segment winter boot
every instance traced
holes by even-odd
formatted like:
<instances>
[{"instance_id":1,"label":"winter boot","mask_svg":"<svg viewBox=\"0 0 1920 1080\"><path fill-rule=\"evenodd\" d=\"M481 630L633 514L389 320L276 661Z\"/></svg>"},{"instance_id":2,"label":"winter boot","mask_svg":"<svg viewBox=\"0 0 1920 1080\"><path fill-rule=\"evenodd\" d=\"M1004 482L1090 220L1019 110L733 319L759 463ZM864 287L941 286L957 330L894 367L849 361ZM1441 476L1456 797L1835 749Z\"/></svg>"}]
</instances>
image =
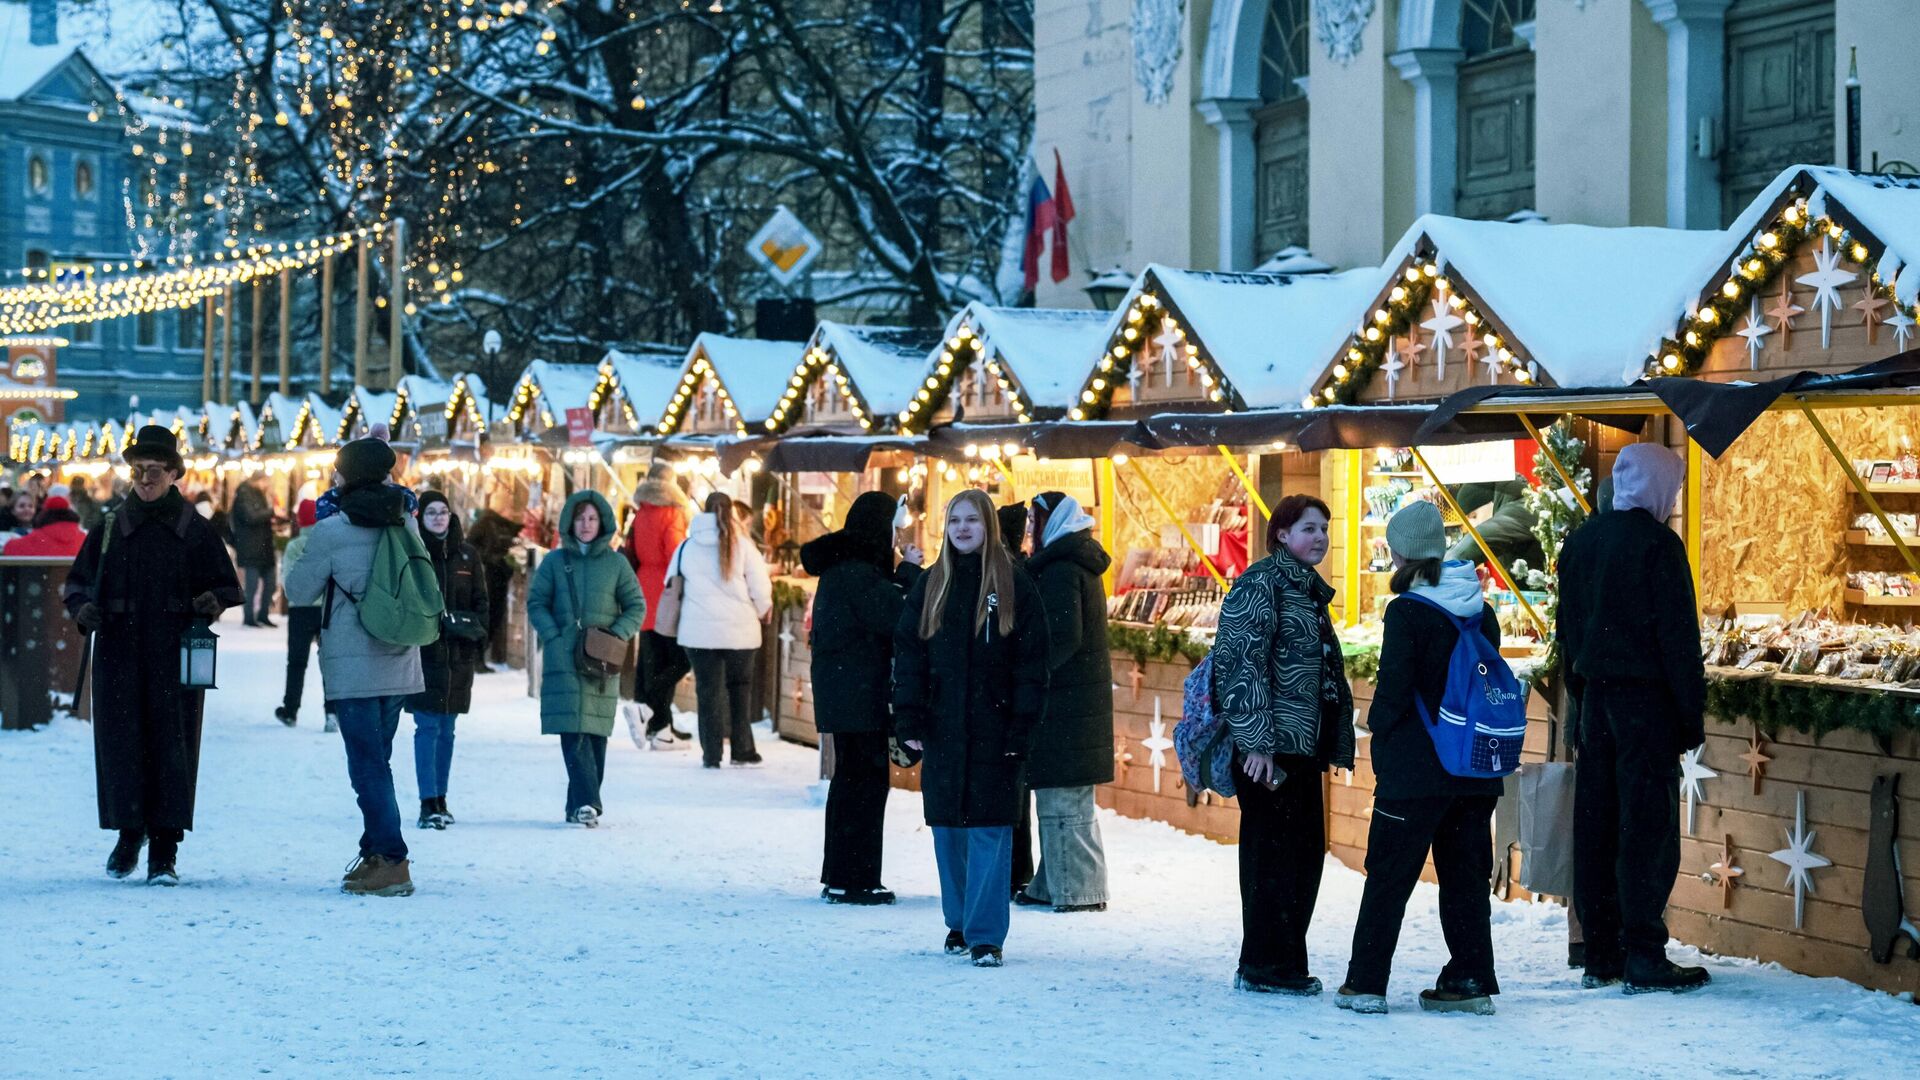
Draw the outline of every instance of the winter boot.
<instances>
[{"instance_id":1,"label":"winter boot","mask_svg":"<svg viewBox=\"0 0 1920 1080\"><path fill-rule=\"evenodd\" d=\"M325 716L323 730L326 733L338 733L338 727L336 714L331 711L326 711Z\"/></svg>"},{"instance_id":2,"label":"winter boot","mask_svg":"<svg viewBox=\"0 0 1920 1080\"><path fill-rule=\"evenodd\" d=\"M176 869L177 841L157 838L150 841L148 852L148 885L173 886L180 884Z\"/></svg>"},{"instance_id":3,"label":"winter boot","mask_svg":"<svg viewBox=\"0 0 1920 1080\"><path fill-rule=\"evenodd\" d=\"M883 906L895 903L896 895L883 887L853 888L825 887L822 891L822 898L829 903L859 906Z\"/></svg>"},{"instance_id":4,"label":"winter boot","mask_svg":"<svg viewBox=\"0 0 1920 1080\"><path fill-rule=\"evenodd\" d=\"M995 968L1002 967L1004 963L1002 949L998 947L983 944L972 946L970 952L971 962L974 967L981 968Z\"/></svg>"},{"instance_id":5,"label":"winter boot","mask_svg":"<svg viewBox=\"0 0 1920 1080\"><path fill-rule=\"evenodd\" d=\"M729 763L732 767L738 768L755 769L764 767L764 760L757 752L749 755L733 757Z\"/></svg>"},{"instance_id":6,"label":"winter boot","mask_svg":"<svg viewBox=\"0 0 1920 1080\"><path fill-rule=\"evenodd\" d=\"M435 809L438 817L442 823L440 827L444 827L455 823L455 819L449 809L444 795L435 799Z\"/></svg>"},{"instance_id":7,"label":"winter boot","mask_svg":"<svg viewBox=\"0 0 1920 1080\"><path fill-rule=\"evenodd\" d=\"M118 840L107 861L106 870L110 877L117 879L123 879L130 875L138 864L140 853L148 839L142 830L120 830Z\"/></svg>"},{"instance_id":8,"label":"winter boot","mask_svg":"<svg viewBox=\"0 0 1920 1080\"><path fill-rule=\"evenodd\" d=\"M592 829L597 827L599 815L597 810L591 806L583 806L574 812L569 820L586 828Z\"/></svg>"},{"instance_id":9,"label":"winter boot","mask_svg":"<svg viewBox=\"0 0 1920 1080\"><path fill-rule=\"evenodd\" d=\"M441 829L445 827L439 820L436 809L434 799L429 798L421 800L421 807L416 826L421 829Z\"/></svg>"},{"instance_id":10,"label":"winter boot","mask_svg":"<svg viewBox=\"0 0 1920 1080\"><path fill-rule=\"evenodd\" d=\"M1106 902L1095 902L1086 904L1055 905L1052 910L1057 913L1104 912L1107 908Z\"/></svg>"},{"instance_id":11,"label":"winter boot","mask_svg":"<svg viewBox=\"0 0 1920 1080\"><path fill-rule=\"evenodd\" d=\"M1623 978L1618 972L1603 972L1587 971L1581 977L1581 989L1586 990L1604 989L1619 985Z\"/></svg>"},{"instance_id":12,"label":"winter boot","mask_svg":"<svg viewBox=\"0 0 1920 1080\"><path fill-rule=\"evenodd\" d=\"M376 854L363 856L356 867L357 877L351 871L342 886L342 891L351 895L394 897L410 896L414 890L410 877L408 860L390 860Z\"/></svg>"},{"instance_id":13,"label":"winter boot","mask_svg":"<svg viewBox=\"0 0 1920 1080\"><path fill-rule=\"evenodd\" d=\"M945 940L944 951L949 956L965 955L970 951L961 931L954 930L949 932Z\"/></svg>"},{"instance_id":14,"label":"winter boot","mask_svg":"<svg viewBox=\"0 0 1920 1080\"><path fill-rule=\"evenodd\" d=\"M1384 995L1367 993L1355 990L1347 985L1342 985L1337 991L1335 1003L1339 1009L1367 1015L1385 1015L1388 1011L1388 1005Z\"/></svg>"},{"instance_id":15,"label":"winter boot","mask_svg":"<svg viewBox=\"0 0 1920 1080\"><path fill-rule=\"evenodd\" d=\"M275 709L275 717L287 727L295 727L297 722L297 712L282 706Z\"/></svg>"},{"instance_id":16,"label":"winter boot","mask_svg":"<svg viewBox=\"0 0 1920 1080\"><path fill-rule=\"evenodd\" d=\"M1625 977L1625 992L1630 995L1657 992L1685 993L1702 988L1710 983L1710 975L1705 968L1676 965L1662 956L1656 961L1637 963L1630 959Z\"/></svg>"},{"instance_id":17,"label":"winter boot","mask_svg":"<svg viewBox=\"0 0 1920 1080\"><path fill-rule=\"evenodd\" d=\"M1420 1006L1423 1011L1437 1013L1462 1013L1485 1016L1493 1015L1495 1011L1491 997L1485 994L1477 994L1465 991L1431 989L1420 992Z\"/></svg>"},{"instance_id":18,"label":"winter boot","mask_svg":"<svg viewBox=\"0 0 1920 1080\"><path fill-rule=\"evenodd\" d=\"M1267 978L1252 976L1237 971L1234 983L1235 989L1247 992L1304 997L1319 995L1323 990L1322 982L1316 977L1310 976Z\"/></svg>"},{"instance_id":19,"label":"winter boot","mask_svg":"<svg viewBox=\"0 0 1920 1080\"><path fill-rule=\"evenodd\" d=\"M1014 890L1012 900L1015 905L1036 907L1051 906L1051 901L1034 897L1025 888Z\"/></svg>"}]
</instances>

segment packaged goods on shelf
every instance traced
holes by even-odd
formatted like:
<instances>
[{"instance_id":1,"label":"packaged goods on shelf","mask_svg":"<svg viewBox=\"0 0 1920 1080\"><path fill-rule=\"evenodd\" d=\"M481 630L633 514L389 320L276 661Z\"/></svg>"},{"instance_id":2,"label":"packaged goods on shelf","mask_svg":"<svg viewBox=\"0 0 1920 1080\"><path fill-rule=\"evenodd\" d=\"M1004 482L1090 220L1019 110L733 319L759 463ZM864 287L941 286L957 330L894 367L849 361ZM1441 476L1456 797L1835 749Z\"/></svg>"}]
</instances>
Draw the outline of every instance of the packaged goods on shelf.
<instances>
[{"instance_id":1,"label":"packaged goods on shelf","mask_svg":"<svg viewBox=\"0 0 1920 1080\"><path fill-rule=\"evenodd\" d=\"M1790 620L1744 620L1710 616L1702 620L1702 654L1709 667L1731 668L1752 673L1776 673L1792 676L1815 676L1844 681L1901 685L1920 678L1920 629L1879 624L1843 622L1824 611L1803 613Z\"/></svg>"}]
</instances>

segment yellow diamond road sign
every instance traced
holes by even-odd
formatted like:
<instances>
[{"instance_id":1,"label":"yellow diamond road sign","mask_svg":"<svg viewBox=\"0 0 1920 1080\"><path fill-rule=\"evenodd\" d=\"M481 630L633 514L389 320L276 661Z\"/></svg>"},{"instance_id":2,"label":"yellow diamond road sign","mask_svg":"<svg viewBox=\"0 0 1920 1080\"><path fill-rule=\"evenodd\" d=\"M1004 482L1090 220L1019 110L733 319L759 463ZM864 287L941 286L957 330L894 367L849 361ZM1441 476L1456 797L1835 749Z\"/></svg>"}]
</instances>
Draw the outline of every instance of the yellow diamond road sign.
<instances>
[{"instance_id":1,"label":"yellow diamond road sign","mask_svg":"<svg viewBox=\"0 0 1920 1080\"><path fill-rule=\"evenodd\" d=\"M779 285L788 286L800 278L819 255L821 241L786 207L782 204L748 242L748 253Z\"/></svg>"}]
</instances>

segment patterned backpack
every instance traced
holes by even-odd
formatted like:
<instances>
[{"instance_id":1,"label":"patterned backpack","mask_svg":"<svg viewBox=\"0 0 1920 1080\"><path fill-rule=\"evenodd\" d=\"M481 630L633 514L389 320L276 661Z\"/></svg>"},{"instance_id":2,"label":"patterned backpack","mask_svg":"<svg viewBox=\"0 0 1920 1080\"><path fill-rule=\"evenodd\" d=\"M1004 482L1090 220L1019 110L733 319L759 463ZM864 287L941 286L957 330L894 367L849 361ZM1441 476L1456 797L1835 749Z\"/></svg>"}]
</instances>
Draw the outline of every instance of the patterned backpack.
<instances>
[{"instance_id":1,"label":"patterned backpack","mask_svg":"<svg viewBox=\"0 0 1920 1080\"><path fill-rule=\"evenodd\" d=\"M1224 798L1233 798L1236 792L1232 763L1234 750L1228 723L1215 712L1212 688L1212 657L1210 652L1195 667L1184 682L1182 715L1173 732L1174 748L1184 777L1187 805L1196 805L1203 790L1211 790Z\"/></svg>"}]
</instances>

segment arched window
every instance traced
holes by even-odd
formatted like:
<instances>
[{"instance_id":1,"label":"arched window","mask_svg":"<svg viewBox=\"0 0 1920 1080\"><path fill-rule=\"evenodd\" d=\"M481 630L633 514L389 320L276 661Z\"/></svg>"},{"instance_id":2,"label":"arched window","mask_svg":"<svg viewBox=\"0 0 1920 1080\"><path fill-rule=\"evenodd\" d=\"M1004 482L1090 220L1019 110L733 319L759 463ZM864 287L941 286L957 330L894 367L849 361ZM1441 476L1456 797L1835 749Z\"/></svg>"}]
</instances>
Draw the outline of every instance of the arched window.
<instances>
[{"instance_id":1,"label":"arched window","mask_svg":"<svg viewBox=\"0 0 1920 1080\"><path fill-rule=\"evenodd\" d=\"M1721 162L1723 222L1731 222L1776 175L1791 164L1831 162L1834 152L1835 126L1834 97L1836 48L1833 0L1734 0L1725 14L1726 144Z\"/></svg>"},{"instance_id":2,"label":"arched window","mask_svg":"<svg viewBox=\"0 0 1920 1080\"><path fill-rule=\"evenodd\" d=\"M94 168L90 161L82 159L76 161L74 167L74 193L77 199L86 200L93 198L96 188Z\"/></svg>"},{"instance_id":3,"label":"arched window","mask_svg":"<svg viewBox=\"0 0 1920 1080\"><path fill-rule=\"evenodd\" d=\"M40 196L48 194L51 188L51 169L48 159L44 154L36 152L29 156L27 168L27 185L30 194Z\"/></svg>"},{"instance_id":4,"label":"arched window","mask_svg":"<svg viewBox=\"0 0 1920 1080\"><path fill-rule=\"evenodd\" d=\"M1534 205L1534 147L1535 84L1533 52L1520 31L1534 21L1536 0L1461 0L1461 45L1464 55L1459 71L1458 98L1459 119L1455 212L1464 218L1500 218Z\"/></svg>"},{"instance_id":5,"label":"arched window","mask_svg":"<svg viewBox=\"0 0 1920 1080\"><path fill-rule=\"evenodd\" d=\"M1311 18L1311 0L1270 0L1261 42L1260 65L1261 107L1256 111L1255 262L1259 263L1286 246L1307 244L1308 206L1308 105L1304 82L1308 74Z\"/></svg>"}]
</instances>

